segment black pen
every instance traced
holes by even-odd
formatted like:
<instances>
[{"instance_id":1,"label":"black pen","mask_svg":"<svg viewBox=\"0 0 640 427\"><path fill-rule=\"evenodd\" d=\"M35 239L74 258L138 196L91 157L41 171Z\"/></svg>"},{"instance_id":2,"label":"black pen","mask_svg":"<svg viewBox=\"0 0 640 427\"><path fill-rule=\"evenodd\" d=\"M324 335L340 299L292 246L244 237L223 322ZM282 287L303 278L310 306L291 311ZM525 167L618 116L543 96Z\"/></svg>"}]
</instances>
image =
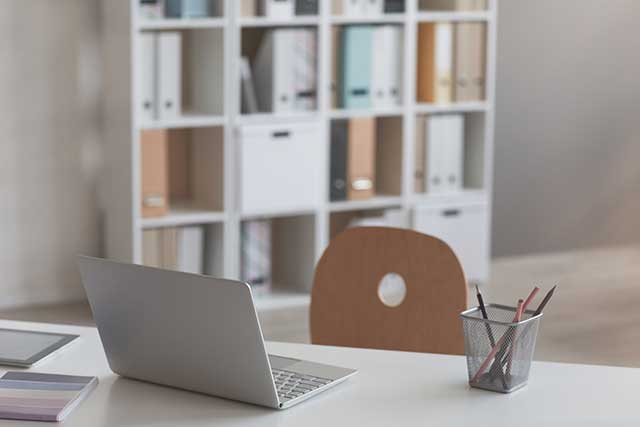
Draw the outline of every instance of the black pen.
<instances>
[{"instance_id":1,"label":"black pen","mask_svg":"<svg viewBox=\"0 0 640 427\"><path fill-rule=\"evenodd\" d=\"M552 297L557 285L555 285L545 296L544 298L532 316L536 316L542 313L542 311Z\"/></svg>"}]
</instances>

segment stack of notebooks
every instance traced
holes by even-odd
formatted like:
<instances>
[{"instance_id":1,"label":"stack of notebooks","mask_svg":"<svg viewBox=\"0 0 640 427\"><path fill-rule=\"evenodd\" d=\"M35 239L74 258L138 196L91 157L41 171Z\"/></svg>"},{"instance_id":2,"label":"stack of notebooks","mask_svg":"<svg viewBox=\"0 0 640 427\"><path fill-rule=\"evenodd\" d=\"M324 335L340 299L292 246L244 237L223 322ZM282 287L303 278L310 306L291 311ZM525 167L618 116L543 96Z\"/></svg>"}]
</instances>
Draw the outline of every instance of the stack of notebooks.
<instances>
[{"instance_id":1,"label":"stack of notebooks","mask_svg":"<svg viewBox=\"0 0 640 427\"><path fill-rule=\"evenodd\" d=\"M485 88L485 24L476 22L462 22L454 24L447 22L420 23L418 27L418 64L417 101L427 103L449 103L455 101L471 101L483 99Z\"/></svg>"},{"instance_id":2,"label":"stack of notebooks","mask_svg":"<svg viewBox=\"0 0 640 427\"><path fill-rule=\"evenodd\" d=\"M272 282L271 237L271 222L268 220L254 220L243 222L241 229L241 280L250 285L254 296L260 296L264 295L270 291Z\"/></svg>"},{"instance_id":3,"label":"stack of notebooks","mask_svg":"<svg viewBox=\"0 0 640 427\"><path fill-rule=\"evenodd\" d=\"M402 84L403 32L401 27L397 25L350 25L342 27L333 27L334 61L335 65L333 78L336 89L333 104L345 109L364 108L389 108L400 105L402 97Z\"/></svg>"},{"instance_id":4,"label":"stack of notebooks","mask_svg":"<svg viewBox=\"0 0 640 427\"><path fill-rule=\"evenodd\" d=\"M8 419L46 421L62 421L98 384L97 377L59 375L15 371L17 372L7 372L0 380L0 418Z\"/></svg>"},{"instance_id":5,"label":"stack of notebooks","mask_svg":"<svg viewBox=\"0 0 640 427\"><path fill-rule=\"evenodd\" d=\"M203 273L204 268L205 250L205 234L202 226L186 226L182 227L170 227L158 229L148 229L143 231L142 243L143 257L143 264L148 266L181 271L199 274Z\"/></svg>"},{"instance_id":6,"label":"stack of notebooks","mask_svg":"<svg viewBox=\"0 0 640 427\"><path fill-rule=\"evenodd\" d=\"M428 191L433 193L452 192L461 191L463 184L464 154L464 116L460 114L444 114L442 115L432 115L416 119L416 130L415 185L416 192L423 192Z\"/></svg>"},{"instance_id":7,"label":"stack of notebooks","mask_svg":"<svg viewBox=\"0 0 640 427\"><path fill-rule=\"evenodd\" d=\"M253 63L253 69L249 69L246 58L242 60L241 71L243 98L243 112L247 113L266 112L276 113L298 111L308 111L316 109L317 97L316 83L317 79L317 51L316 32L312 29L294 28L279 28L265 32Z\"/></svg>"}]
</instances>

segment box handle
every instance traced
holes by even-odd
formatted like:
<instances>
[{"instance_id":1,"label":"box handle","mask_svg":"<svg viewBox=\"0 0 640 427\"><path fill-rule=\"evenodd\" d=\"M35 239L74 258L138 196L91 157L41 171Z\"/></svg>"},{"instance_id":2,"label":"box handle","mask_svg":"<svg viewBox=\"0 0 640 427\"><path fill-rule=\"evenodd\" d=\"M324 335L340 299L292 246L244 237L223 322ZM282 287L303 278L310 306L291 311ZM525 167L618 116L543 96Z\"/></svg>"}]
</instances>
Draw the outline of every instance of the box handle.
<instances>
[{"instance_id":1,"label":"box handle","mask_svg":"<svg viewBox=\"0 0 640 427\"><path fill-rule=\"evenodd\" d=\"M272 133L272 138L286 138L290 137L290 132L288 131L277 131Z\"/></svg>"},{"instance_id":2,"label":"box handle","mask_svg":"<svg viewBox=\"0 0 640 427\"><path fill-rule=\"evenodd\" d=\"M448 209L443 211L442 210L442 215L446 217L452 217L459 216L461 212L460 211L459 209Z\"/></svg>"}]
</instances>

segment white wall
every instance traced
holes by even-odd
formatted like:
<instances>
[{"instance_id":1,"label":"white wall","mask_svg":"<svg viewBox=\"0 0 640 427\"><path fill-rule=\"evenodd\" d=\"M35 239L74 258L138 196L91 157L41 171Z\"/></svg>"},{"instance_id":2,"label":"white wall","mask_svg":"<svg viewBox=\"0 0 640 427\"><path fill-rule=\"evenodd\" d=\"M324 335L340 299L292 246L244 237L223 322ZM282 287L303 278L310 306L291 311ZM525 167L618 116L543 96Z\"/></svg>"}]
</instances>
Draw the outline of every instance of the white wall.
<instances>
[{"instance_id":1,"label":"white wall","mask_svg":"<svg viewBox=\"0 0 640 427\"><path fill-rule=\"evenodd\" d=\"M76 253L96 254L99 249L99 223L95 190L99 134L100 65L98 0L1 0L0 11L0 270L0 307L26 303L41 303L83 298L83 294L74 260Z\"/></svg>"},{"instance_id":2,"label":"white wall","mask_svg":"<svg viewBox=\"0 0 640 427\"><path fill-rule=\"evenodd\" d=\"M640 243L640 24L640 0L506 0L499 2L495 178L493 229L493 255L556 251L583 247Z\"/></svg>"}]
</instances>

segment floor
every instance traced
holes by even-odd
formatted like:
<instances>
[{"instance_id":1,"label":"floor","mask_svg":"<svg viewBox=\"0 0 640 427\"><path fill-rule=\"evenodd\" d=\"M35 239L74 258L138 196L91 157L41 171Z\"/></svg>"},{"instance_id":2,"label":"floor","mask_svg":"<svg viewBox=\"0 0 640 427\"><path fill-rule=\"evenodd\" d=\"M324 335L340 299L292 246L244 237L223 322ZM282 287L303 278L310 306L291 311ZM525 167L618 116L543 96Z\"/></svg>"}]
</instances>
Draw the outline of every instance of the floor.
<instances>
[{"instance_id":1,"label":"floor","mask_svg":"<svg viewBox=\"0 0 640 427\"><path fill-rule=\"evenodd\" d=\"M544 315L539 333L535 359L539 360L640 367L640 247L628 247L495 259L492 268L492 282L483 289L485 300L513 305L518 298L525 298L535 283L544 291L558 283L558 288ZM260 319L266 339L279 341L308 342L308 313L306 308L300 308L262 313ZM90 309L86 303L72 304L0 311L0 318L20 320L87 325L93 325Z\"/></svg>"}]
</instances>

